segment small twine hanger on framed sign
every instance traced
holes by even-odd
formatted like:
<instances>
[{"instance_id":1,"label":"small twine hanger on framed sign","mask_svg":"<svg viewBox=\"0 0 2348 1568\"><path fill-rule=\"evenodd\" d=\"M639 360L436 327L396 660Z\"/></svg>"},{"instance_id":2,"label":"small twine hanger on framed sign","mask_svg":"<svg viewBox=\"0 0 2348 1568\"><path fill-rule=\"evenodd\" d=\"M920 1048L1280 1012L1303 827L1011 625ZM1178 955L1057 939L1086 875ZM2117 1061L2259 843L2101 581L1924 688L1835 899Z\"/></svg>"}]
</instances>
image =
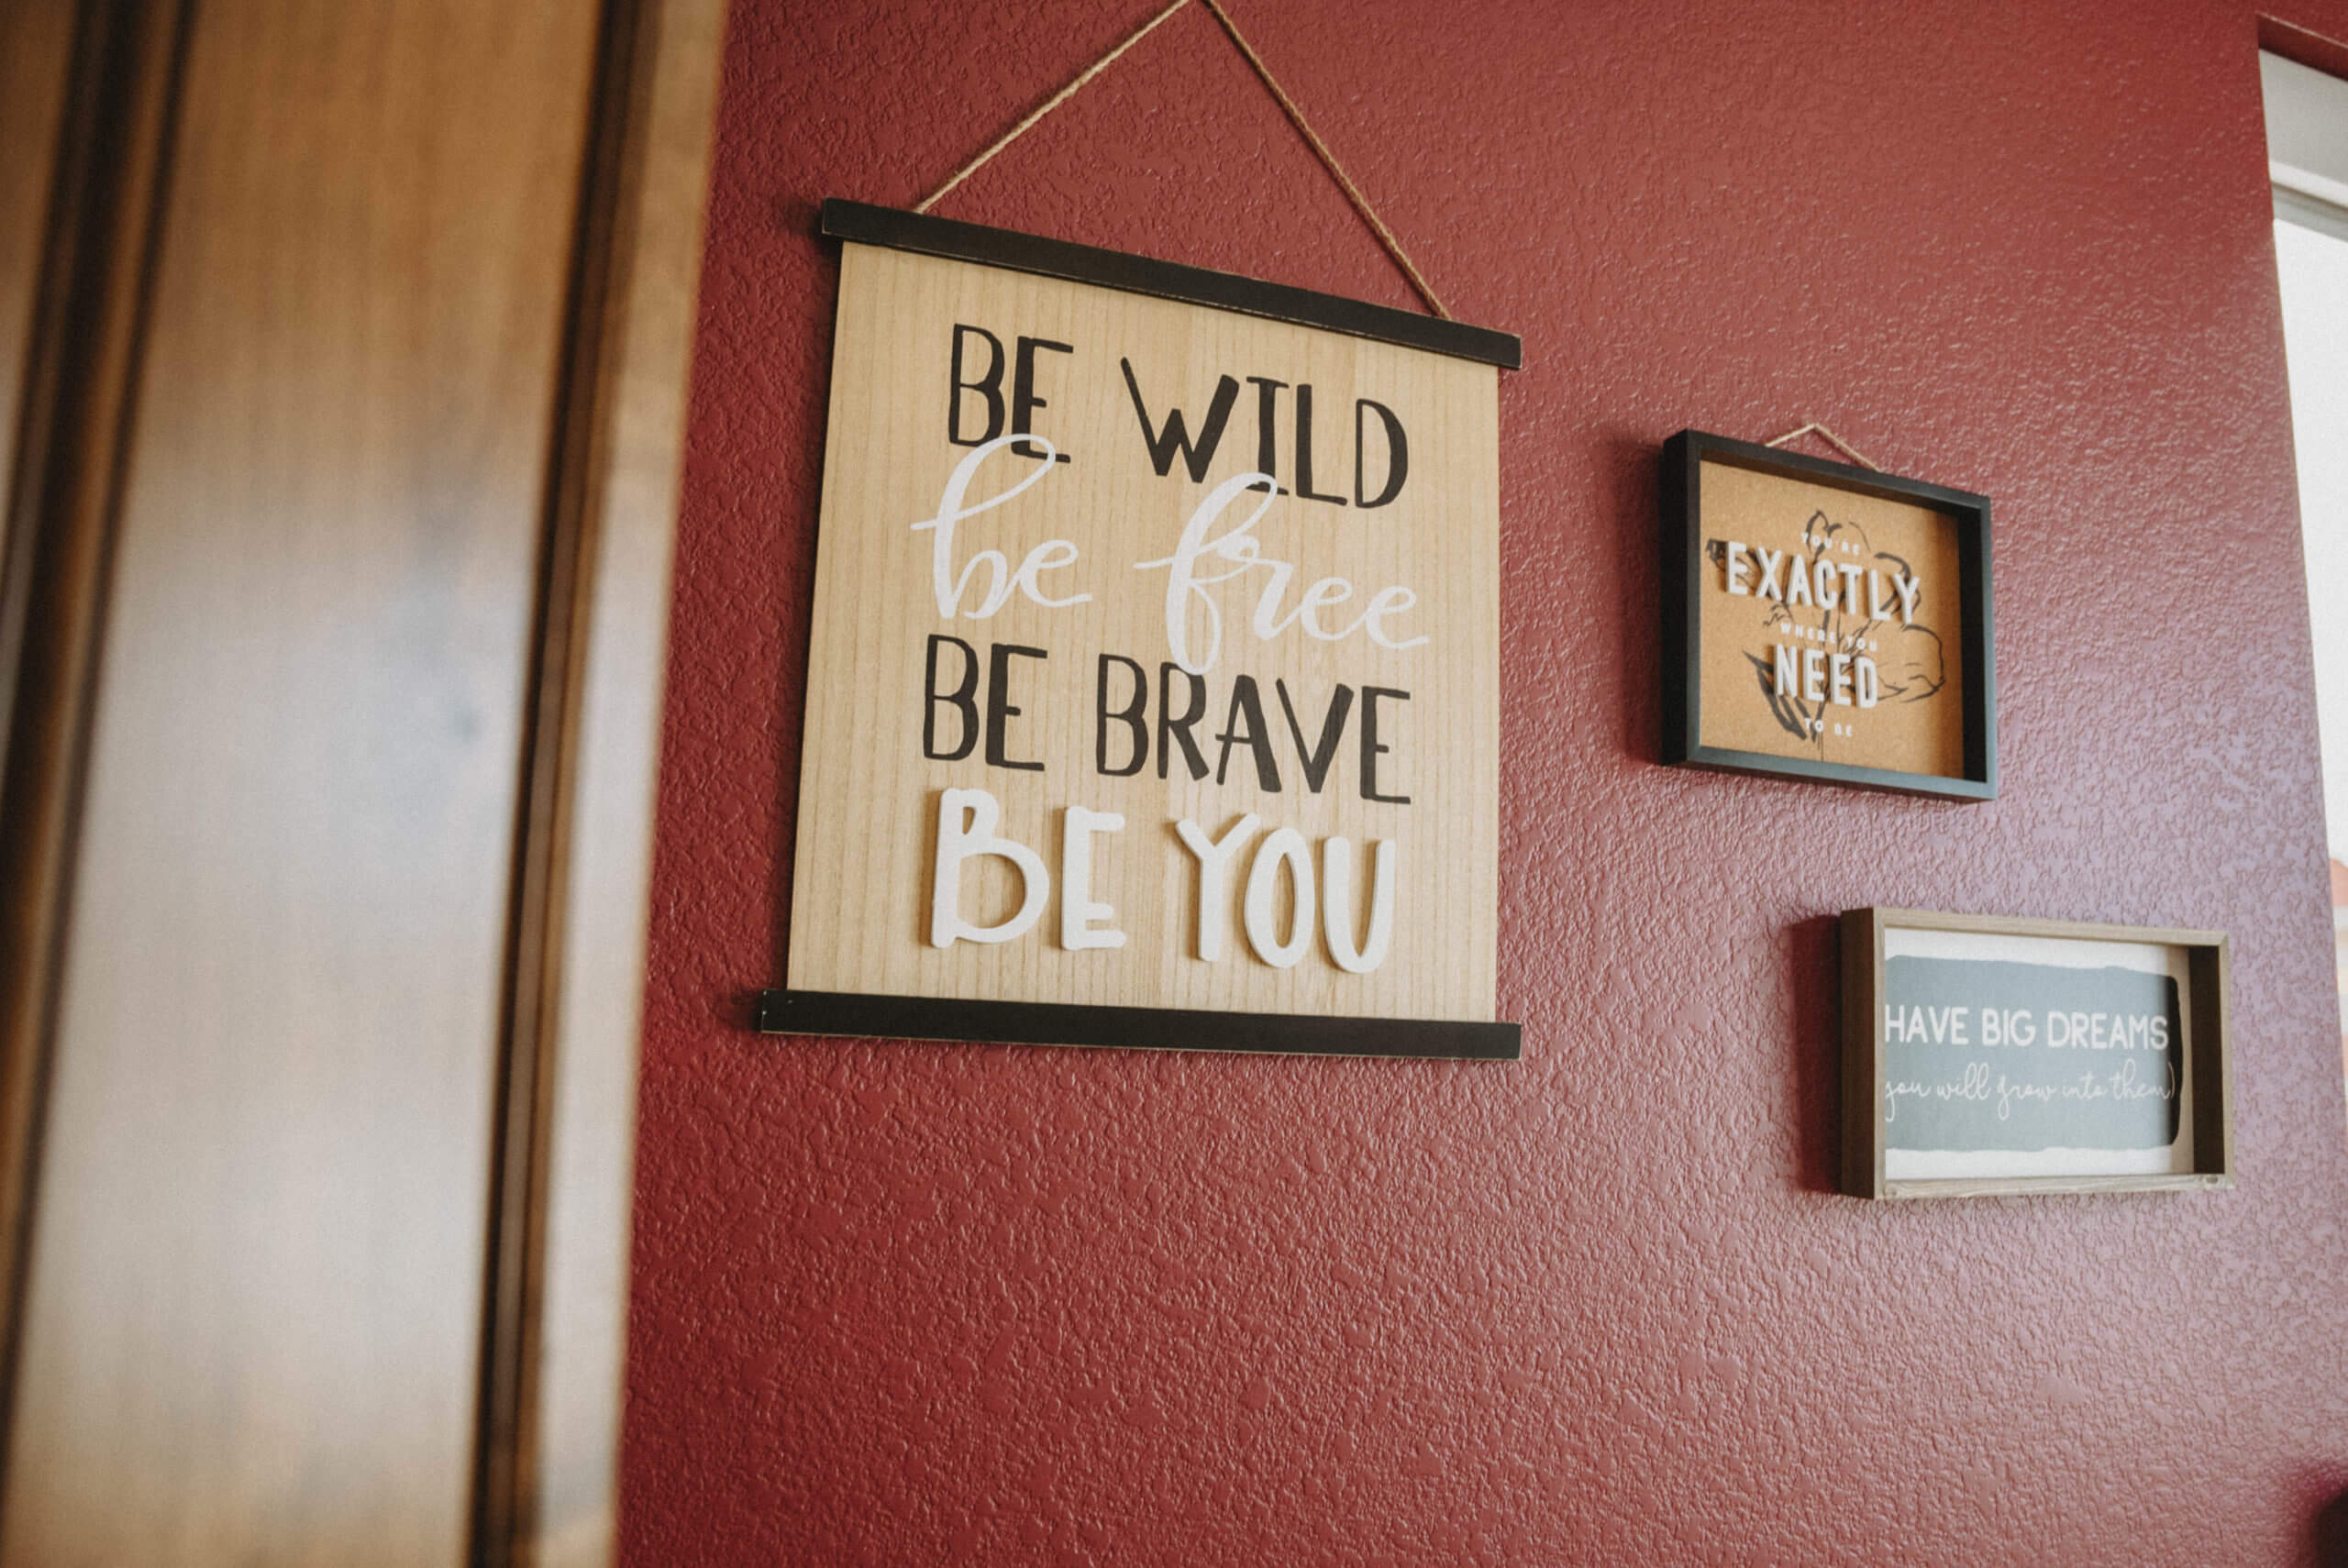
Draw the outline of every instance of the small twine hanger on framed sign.
<instances>
[{"instance_id":1,"label":"small twine hanger on framed sign","mask_svg":"<svg viewBox=\"0 0 2348 1568\"><path fill-rule=\"evenodd\" d=\"M1805 436L1813 434L1861 466L1877 472L1884 471L1881 466L1866 457L1819 422L1809 421L1784 434L1762 443L1766 447L1780 447Z\"/></svg>"},{"instance_id":2,"label":"small twine hanger on framed sign","mask_svg":"<svg viewBox=\"0 0 2348 1568\"><path fill-rule=\"evenodd\" d=\"M1250 43L1220 0L1197 0L1213 17L1379 241L1434 315L1447 321L1455 318L1403 247ZM1193 0L1173 0L1086 68L960 168L911 210L926 214L934 205Z\"/></svg>"}]
</instances>

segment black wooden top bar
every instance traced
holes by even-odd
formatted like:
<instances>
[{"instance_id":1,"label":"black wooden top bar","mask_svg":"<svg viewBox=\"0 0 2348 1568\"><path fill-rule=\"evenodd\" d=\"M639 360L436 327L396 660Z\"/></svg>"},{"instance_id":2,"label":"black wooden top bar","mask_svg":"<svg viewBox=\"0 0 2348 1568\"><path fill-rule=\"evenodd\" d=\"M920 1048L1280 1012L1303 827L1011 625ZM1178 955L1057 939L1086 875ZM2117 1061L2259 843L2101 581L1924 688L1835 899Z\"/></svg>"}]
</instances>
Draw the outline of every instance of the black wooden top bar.
<instances>
[{"instance_id":1,"label":"black wooden top bar","mask_svg":"<svg viewBox=\"0 0 2348 1568\"><path fill-rule=\"evenodd\" d=\"M1449 320L1204 269L833 197L823 202L820 232L828 237L1078 282L1310 326L1514 370L1522 368L1522 339L1512 335Z\"/></svg>"}]
</instances>

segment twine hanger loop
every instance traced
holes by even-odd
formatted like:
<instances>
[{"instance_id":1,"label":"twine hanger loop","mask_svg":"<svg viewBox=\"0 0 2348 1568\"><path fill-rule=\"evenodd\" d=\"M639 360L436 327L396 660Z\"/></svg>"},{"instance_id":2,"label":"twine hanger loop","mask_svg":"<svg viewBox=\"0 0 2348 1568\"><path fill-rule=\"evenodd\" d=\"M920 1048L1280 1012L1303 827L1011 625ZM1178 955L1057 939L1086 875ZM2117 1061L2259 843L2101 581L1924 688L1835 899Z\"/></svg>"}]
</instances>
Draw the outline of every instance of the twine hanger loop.
<instances>
[{"instance_id":1,"label":"twine hanger loop","mask_svg":"<svg viewBox=\"0 0 2348 1568\"><path fill-rule=\"evenodd\" d=\"M1445 320L1455 319L1392 233L1238 28L1220 0L1198 0L1215 19L1307 144L1433 314ZM1191 1L1173 0L1084 70L958 170L912 210L925 213Z\"/></svg>"},{"instance_id":2,"label":"twine hanger loop","mask_svg":"<svg viewBox=\"0 0 2348 1568\"><path fill-rule=\"evenodd\" d=\"M1766 447L1779 447L1805 435L1813 433L1861 466L1878 472L1883 471L1880 466L1858 451L1821 423L1811 421L1803 424L1795 429L1763 443Z\"/></svg>"}]
</instances>

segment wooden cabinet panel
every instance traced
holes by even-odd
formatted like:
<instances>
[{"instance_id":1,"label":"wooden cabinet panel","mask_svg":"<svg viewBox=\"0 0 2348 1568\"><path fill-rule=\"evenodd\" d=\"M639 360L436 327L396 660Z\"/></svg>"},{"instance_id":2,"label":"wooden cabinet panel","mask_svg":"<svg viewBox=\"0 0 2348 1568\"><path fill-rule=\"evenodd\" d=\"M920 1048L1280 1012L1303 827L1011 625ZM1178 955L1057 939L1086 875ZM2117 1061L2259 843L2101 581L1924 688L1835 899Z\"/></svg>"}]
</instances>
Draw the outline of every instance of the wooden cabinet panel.
<instances>
[{"instance_id":1,"label":"wooden cabinet panel","mask_svg":"<svg viewBox=\"0 0 2348 1568\"><path fill-rule=\"evenodd\" d=\"M535 608L599 8L565 0L205 0L184 36L164 203L124 468L54 1026L0 1551L6 1563L453 1563L466 1551L493 1121Z\"/></svg>"},{"instance_id":2,"label":"wooden cabinet panel","mask_svg":"<svg viewBox=\"0 0 2348 1568\"><path fill-rule=\"evenodd\" d=\"M75 8L68 0L0 0L0 367L15 367L25 360L32 320L58 133L63 109ZM17 375L0 375L0 479L12 472L23 381Z\"/></svg>"}]
</instances>

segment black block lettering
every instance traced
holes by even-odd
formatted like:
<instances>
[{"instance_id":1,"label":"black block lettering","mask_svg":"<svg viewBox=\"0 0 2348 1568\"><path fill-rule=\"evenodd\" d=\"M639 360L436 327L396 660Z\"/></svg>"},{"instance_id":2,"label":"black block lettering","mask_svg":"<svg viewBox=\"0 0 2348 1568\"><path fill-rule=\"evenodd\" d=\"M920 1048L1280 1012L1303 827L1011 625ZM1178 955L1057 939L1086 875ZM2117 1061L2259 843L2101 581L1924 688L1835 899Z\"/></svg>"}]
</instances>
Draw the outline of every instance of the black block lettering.
<instances>
[{"instance_id":1,"label":"black block lettering","mask_svg":"<svg viewBox=\"0 0 2348 1568\"><path fill-rule=\"evenodd\" d=\"M1357 505L1366 509L1388 505L1400 494L1408 470L1408 444L1404 427L1391 410L1371 399L1356 400L1355 436L1355 497ZM1389 458L1384 486L1375 498L1365 497L1365 434L1363 414L1374 410L1384 426Z\"/></svg>"},{"instance_id":2,"label":"black block lettering","mask_svg":"<svg viewBox=\"0 0 2348 1568\"><path fill-rule=\"evenodd\" d=\"M1317 493L1312 489L1312 387L1308 383L1301 383L1296 387L1295 489L1298 498L1346 505L1342 495Z\"/></svg>"},{"instance_id":3,"label":"black block lettering","mask_svg":"<svg viewBox=\"0 0 2348 1568\"><path fill-rule=\"evenodd\" d=\"M1171 749L1169 740L1180 744L1189 775L1194 780L1204 778L1208 770L1206 761L1190 730L1203 717L1206 697L1205 680L1168 661L1160 666L1159 694L1159 714L1157 727L1157 777L1167 778ZM1188 700L1184 712L1178 716L1174 713L1170 694L1171 681L1180 674L1188 683Z\"/></svg>"},{"instance_id":4,"label":"black block lettering","mask_svg":"<svg viewBox=\"0 0 2348 1568\"><path fill-rule=\"evenodd\" d=\"M1216 771L1216 784L1224 785L1234 745L1245 745L1253 752L1260 788L1268 792L1280 792L1279 774L1256 680L1251 676L1240 675L1235 678L1224 730L1216 736L1221 745ZM1246 729L1239 728L1244 718Z\"/></svg>"},{"instance_id":5,"label":"black block lettering","mask_svg":"<svg viewBox=\"0 0 2348 1568\"><path fill-rule=\"evenodd\" d=\"M969 754L977 741L979 731L978 714L973 697L980 669L975 649L959 638L933 633L927 639L925 685L926 696L923 729L924 756L935 760L958 761ZM961 720L960 739L951 751L940 751L936 746L936 723L940 704L949 705L958 712ZM962 672L958 686L950 692L940 692L938 682L940 648L947 644L959 650L962 659Z\"/></svg>"},{"instance_id":6,"label":"black block lettering","mask_svg":"<svg viewBox=\"0 0 2348 1568\"><path fill-rule=\"evenodd\" d=\"M1252 376L1246 379L1258 389L1258 437L1257 469L1265 474L1276 476L1277 393L1289 383L1265 377ZM1279 493L1279 487L1275 483L1274 492Z\"/></svg>"},{"instance_id":7,"label":"black block lettering","mask_svg":"<svg viewBox=\"0 0 2348 1568\"><path fill-rule=\"evenodd\" d=\"M1147 761L1149 746L1146 725L1147 685L1146 671L1135 661L1122 656L1105 654L1099 656L1096 682L1096 772L1103 776L1123 777L1137 774ZM1128 726L1132 756L1126 766L1110 767L1108 726L1113 721ZM1122 710L1110 707L1111 667L1119 664L1132 674L1131 699Z\"/></svg>"},{"instance_id":8,"label":"black block lettering","mask_svg":"<svg viewBox=\"0 0 2348 1568\"><path fill-rule=\"evenodd\" d=\"M1009 703L1012 657L1042 660L1048 657L1045 650L1012 645L993 644L991 650L986 732L986 761L990 766L1009 769L1042 771L1045 765L1040 761L1015 761L1006 756L1007 720L1021 713L1021 709Z\"/></svg>"},{"instance_id":9,"label":"black block lettering","mask_svg":"<svg viewBox=\"0 0 2348 1568\"><path fill-rule=\"evenodd\" d=\"M1349 686L1338 684L1325 712L1318 743L1308 749L1298 718L1283 680L1276 680L1276 690L1295 745L1309 790L1315 794L1321 793L1354 700L1354 691Z\"/></svg>"},{"instance_id":10,"label":"black block lettering","mask_svg":"<svg viewBox=\"0 0 2348 1568\"><path fill-rule=\"evenodd\" d=\"M1120 361L1154 469L1160 478L1168 475L1176 456L1180 454L1193 482L1202 482L1235 402L1240 383L1227 374L1220 378L1194 447L1187 429L1184 415L1180 408L1169 408L1162 429L1154 431L1129 359Z\"/></svg>"},{"instance_id":11,"label":"black block lettering","mask_svg":"<svg viewBox=\"0 0 2348 1568\"><path fill-rule=\"evenodd\" d=\"M1035 394L1035 355L1039 349L1067 354L1074 352L1069 344L1022 336L1016 339L1011 412L1011 431L1021 436L1034 434L1033 411L1047 405L1046 400ZM1030 442L1018 442L1010 449L1024 458L1042 458L1045 450ZM1063 463L1070 459L1065 450L1058 452L1056 459Z\"/></svg>"},{"instance_id":12,"label":"black block lettering","mask_svg":"<svg viewBox=\"0 0 2348 1568\"><path fill-rule=\"evenodd\" d=\"M1411 798L1406 796L1388 796L1379 792L1377 781L1377 757L1391 749L1379 741L1379 701L1383 698L1409 701L1410 692L1366 686L1362 693L1362 717L1360 756L1360 791L1362 799L1387 803L1411 804Z\"/></svg>"},{"instance_id":13,"label":"black block lettering","mask_svg":"<svg viewBox=\"0 0 2348 1568\"><path fill-rule=\"evenodd\" d=\"M1002 433L1005 411L1001 387L1005 357L1001 340L981 327L958 324L953 332L950 376L948 441L958 446L976 447L996 438ZM990 353L989 369L975 381L964 379L964 359L966 334L984 339ZM983 400L988 413L984 434L967 437L961 433L965 392L976 392Z\"/></svg>"}]
</instances>

